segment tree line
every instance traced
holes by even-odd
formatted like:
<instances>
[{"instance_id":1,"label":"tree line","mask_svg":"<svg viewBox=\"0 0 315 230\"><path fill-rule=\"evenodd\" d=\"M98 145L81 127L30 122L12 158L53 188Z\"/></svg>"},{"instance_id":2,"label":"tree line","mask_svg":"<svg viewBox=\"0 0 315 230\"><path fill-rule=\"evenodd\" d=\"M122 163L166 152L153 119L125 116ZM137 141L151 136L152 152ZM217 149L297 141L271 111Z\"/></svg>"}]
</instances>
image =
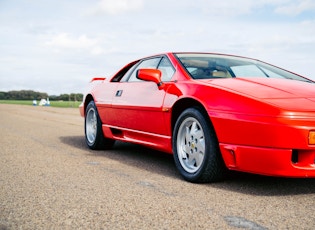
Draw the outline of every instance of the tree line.
<instances>
[{"instance_id":1,"label":"tree line","mask_svg":"<svg viewBox=\"0 0 315 230\"><path fill-rule=\"evenodd\" d=\"M4 92L0 91L0 100L38 100L45 99L49 98L49 100L54 101L60 101L58 100L67 101L82 101L83 97L83 94L77 93L66 94L56 95L49 95L46 93L42 92L38 92L31 90L20 90L18 91L14 90L12 91Z\"/></svg>"}]
</instances>

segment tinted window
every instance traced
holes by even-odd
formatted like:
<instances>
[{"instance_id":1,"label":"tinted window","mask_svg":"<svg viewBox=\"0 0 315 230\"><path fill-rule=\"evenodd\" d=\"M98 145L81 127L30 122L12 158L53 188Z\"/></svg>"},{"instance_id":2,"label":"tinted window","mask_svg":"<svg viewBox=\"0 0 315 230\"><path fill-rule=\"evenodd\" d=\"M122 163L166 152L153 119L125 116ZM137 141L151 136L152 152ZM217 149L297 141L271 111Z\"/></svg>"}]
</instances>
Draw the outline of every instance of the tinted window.
<instances>
[{"instance_id":1,"label":"tinted window","mask_svg":"<svg viewBox=\"0 0 315 230\"><path fill-rule=\"evenodd\" d=\"M280 78L311 82L313 81L302 77L298 75L266 63L257 60L225 55L220 55L201 53L179 53L175 54L192 78L197 79L225 78L238 77L247 77Z\"/></svg>"},{"instance_id":2,"label":"tinted window","mask_svg":"<svg viewBox=\"0 0 315 230\"><path fill-rule=\"evenodd\" d=\"M141 68L149 68L156 69L159 63L161 58L159 57L157 58L153 58L144 60L135 68L134 68L132 73L128 81L131 82L138 81L142 81L136 77L137 70Z\"/></svg>"},{"instance_id":3,"label":"tinted window","mask_svg":"<svg viewBox=\"0 0 315 230\"><path fill-rule=\"evenodd\" d=\"M168 59L164 57L163 57L158 67L159 71L160 70L162 74L162 80L163 82L170 81L175 71L172 65Z\"/></svg>"}]
</instances>

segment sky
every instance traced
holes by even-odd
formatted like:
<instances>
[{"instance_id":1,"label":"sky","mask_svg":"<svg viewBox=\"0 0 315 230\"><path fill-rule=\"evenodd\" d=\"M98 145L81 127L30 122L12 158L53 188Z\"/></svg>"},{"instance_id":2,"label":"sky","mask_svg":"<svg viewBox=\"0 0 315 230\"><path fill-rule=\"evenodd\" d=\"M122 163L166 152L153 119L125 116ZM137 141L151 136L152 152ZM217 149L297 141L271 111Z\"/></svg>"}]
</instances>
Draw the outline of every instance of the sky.
<instances>
[{"instance_id":1,"label":"sky","mask_svg":"<svg viewBox=\"0 0 315 230\"><path fill-rule=\"evenodd\" d=\"M55 95L67 93L83 93L86 86L92 77L110 77L127 63L140 58L164 52L189 51L208 52L232 54L259 59L298 73L308 78L315 79L315 0L176 0L32 0L0 0L0 91L21 90L32 90Z\"/></svg>"}]
</instances>

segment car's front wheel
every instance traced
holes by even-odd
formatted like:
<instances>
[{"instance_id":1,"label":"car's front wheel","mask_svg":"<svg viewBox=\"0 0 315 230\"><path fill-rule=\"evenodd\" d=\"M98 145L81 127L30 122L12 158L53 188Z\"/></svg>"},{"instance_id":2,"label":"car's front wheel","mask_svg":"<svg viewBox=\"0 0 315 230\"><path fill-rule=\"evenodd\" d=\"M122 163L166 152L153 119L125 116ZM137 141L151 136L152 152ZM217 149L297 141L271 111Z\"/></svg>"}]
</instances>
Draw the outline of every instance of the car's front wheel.
<instances>
[{"instance_id":1,"label":"car's front wheel","mask_svg":"<svg viewBox=\"0 0 315 230\"><path fill-rule=\"evenodd\" d=\"M223 179L225 170L225 166L221 156L215 132L211 123L198 108L187 108L178 118L173 131L173 150L175 163L178 170L185 180L192 182L214 182Z\"/></svg>"},{"instance_id":2,"label":"car's front wheel","mask_svg":"<svg viewBox=\"0 0 315 230\"><path fill-rule=\"evenodd\" d=\"M104 137L102 129L102 124L96 107L94 101L90 101L86 108L85 115L85 137L86 143L89 148L93 150L106 149L110 149L113 145L115 141L111 139L107 138Z\"/></svg>"}]
</instances>

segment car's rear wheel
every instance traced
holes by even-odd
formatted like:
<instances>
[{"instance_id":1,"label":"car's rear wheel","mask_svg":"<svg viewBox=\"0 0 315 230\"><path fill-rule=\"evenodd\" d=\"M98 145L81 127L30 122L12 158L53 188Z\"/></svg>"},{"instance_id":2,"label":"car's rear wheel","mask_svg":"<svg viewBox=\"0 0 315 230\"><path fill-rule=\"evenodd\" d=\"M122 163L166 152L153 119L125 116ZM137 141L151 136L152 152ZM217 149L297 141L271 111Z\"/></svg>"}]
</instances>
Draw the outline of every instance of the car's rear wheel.
<instances>
[{"instance_id":1,"label":"car's rear wheel","mask_svg":"<svg viewBox=\"0 0 315 230\"><path fill-rule=\"evenodd\" d=\"M215 132L211 123L198 108L188 108L178 117L173 133L173 148L175 164L180 173L185 180L192 182L215 182L223 179L225 170L225 166L221 156Z\"/></svg>"},{"instance_id":2,"label":"car's rear wheel","mask_svg":"<svg viewBox=\"0 0 315 230\"><path fill-rule=\"evenodd\" d=\"M85 137L86 143L89 148L94 150L105 149L110 149L113 145L115 141L111 139L104 137L102 129L102 124L96 107L94 101L90 101L86 108L85 117Z\"/></svg>"}]
</instances>

